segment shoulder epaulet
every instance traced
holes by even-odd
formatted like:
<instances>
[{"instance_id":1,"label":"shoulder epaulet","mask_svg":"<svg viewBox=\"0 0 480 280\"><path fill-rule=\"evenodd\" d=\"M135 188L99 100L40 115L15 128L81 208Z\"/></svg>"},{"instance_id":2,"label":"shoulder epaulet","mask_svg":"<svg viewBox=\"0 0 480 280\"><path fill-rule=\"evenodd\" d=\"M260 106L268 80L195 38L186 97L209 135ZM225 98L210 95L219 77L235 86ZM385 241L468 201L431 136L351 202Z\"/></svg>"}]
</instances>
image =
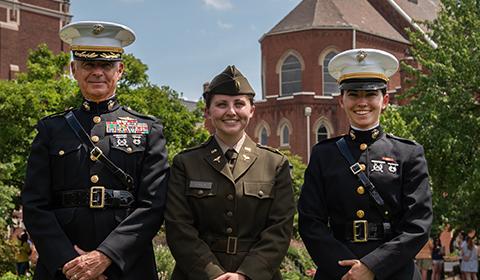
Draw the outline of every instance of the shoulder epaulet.
<instances>
[{"instance_id":1,"label":"shoulder epaulet","mask_svg":"<svg viewBox=\"0 0 480 280\"><path fill-rule=\"evenodd\" d=\"M317 145L319 144L323 144L332 142L336 142L337 141L341 138L345 136L346 135L342 135L338 136L325 139L320 140L317 144Z\"/></svg>"},{"instance_id":2,"label":"shoulder epaulet","mask_svg":"<svg viewBox=\"0 0 480 280\"><path fill-rule=\"evenodd\" d=\"M63 116L74 109L74 107L69 107L71 108L68 108L63 111L54 113L43 118L41 119L48 119L56 117L61 117Z\"/></svg>"},{"instance_id":3,"label":"shoulder epaulet","mask_svg":"<svg viewBox=\"0 0 480 280\"><path fill-rule=\"evenodd\" d=\"M418 145L418 143L413 140L408 139L399 137L389 133L386 133L386 136L389 138L391 138L399 141L402 142L409 144Z\"/></svg>"},{"instance_id":4,"label":"shoulder epaulet","mask_svg":"<svg viewBox=\"0 0 480 280\"><path fill-rule=\"evenodd\" d=\"M276 148L275 148L257 143L257 147L263 149L282 155L284 155Z\"/></svg>"},{"instance_id":5,"label":"shoulder epaulet","mask_svg":"<svg viewBox=\"0 0 480 280\"><path fill-rule=\"evenodd\" d=\"M158 119L155 116L143 114L138 112L134 110L130 107L126 106L122 106L123 110L127 111L127 112L132 114L138 117L145 118L155 121Z\"/></svg>"},{"instance_id":6,"label":"shoulder epaulet","mask_svg":"<svg viewBox=\"0 0 480 280\"><path fill-rule=\"evenodd\" d=\"M185 149L178 153L181 154L186 153L191 151L199 149L204 147L210 142L208 141L206 142L205 142L201 144L188 148Z\"/></svg>"}]
</instances>

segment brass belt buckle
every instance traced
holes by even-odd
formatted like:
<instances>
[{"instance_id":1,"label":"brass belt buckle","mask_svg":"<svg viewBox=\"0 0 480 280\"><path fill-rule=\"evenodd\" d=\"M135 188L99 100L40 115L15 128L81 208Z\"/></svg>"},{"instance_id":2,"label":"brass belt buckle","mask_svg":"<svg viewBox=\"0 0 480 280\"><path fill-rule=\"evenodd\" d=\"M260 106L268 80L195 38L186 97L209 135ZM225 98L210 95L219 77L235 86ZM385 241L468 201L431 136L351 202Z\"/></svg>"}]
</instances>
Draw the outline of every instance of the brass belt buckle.
<instances>
[{"instance_id":1,"label":"brass belt buckle","mask_svg":"<svg viewBox=\"0 0 480 280\"><path fill-rule=\"evenodd\" d=\"M98 147L96 146L91 150L90 155L90 159L93 161L97 161L103 154L102 150Z\"/></svg>"},{"instance_id":2,"label":"brass belt buckle","mask_svg":"<svg viewBox=\"0 0 480 280\"><path fill-rule=\"evenodd\" d=\"M227 240L227 244L226 253L229 254L236 254L237 252L237 244L238 238L236 237L231 237L229 236ZM234 248L231 248L232 247Z\"/></svg>"},{"instance_id":3,"label":"brass belt buckle","mask_svg":"<svg viewBox=\"0 0 480 280\"><path fill-rule=\"evenodd\" d=\"M368 221L366 220L354 220L353 223L353 242L367 242L368 240Z\"/></svg>"},{"instance_id":4,"label":"brass belt buckle","mask_svg":"<svg viewBox=\"0 0 480 280\"><path fill-rule=\"evenodd\" d=\"M94 186L90 188L90 199L89 204L90 208L104 208L105 204L105 187L101 186Z\"/></svg>"}]
</instances>

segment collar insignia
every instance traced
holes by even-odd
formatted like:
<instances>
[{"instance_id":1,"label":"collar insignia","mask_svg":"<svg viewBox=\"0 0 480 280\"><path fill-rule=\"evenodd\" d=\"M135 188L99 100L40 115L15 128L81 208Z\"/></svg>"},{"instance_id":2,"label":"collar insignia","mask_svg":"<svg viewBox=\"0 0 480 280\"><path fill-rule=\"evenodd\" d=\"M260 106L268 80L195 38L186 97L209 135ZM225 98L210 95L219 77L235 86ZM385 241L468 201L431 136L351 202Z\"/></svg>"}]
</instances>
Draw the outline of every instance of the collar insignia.
<instances>
[{"instance_id":1,"label":"collar insignia","mask_svg":"<svg viewBox=\"0 0 480 280\"><path fill-rule=\"evenodd\" d=\"M355 140L356 138L356 136L354 130L350 129L350 130L349 134L352 140Z\"/></svg>"},{"instance_id":2,"label":"collar insignia","mask_svg":"<svg viewBox=\"0 0 480 280\"><path fill-rule=\"evenodd\" d=\"M90 107L88 102L86 101L85 100L82 104L83 108L87 111L90 111Z\"/></svg>"}]
</instances>

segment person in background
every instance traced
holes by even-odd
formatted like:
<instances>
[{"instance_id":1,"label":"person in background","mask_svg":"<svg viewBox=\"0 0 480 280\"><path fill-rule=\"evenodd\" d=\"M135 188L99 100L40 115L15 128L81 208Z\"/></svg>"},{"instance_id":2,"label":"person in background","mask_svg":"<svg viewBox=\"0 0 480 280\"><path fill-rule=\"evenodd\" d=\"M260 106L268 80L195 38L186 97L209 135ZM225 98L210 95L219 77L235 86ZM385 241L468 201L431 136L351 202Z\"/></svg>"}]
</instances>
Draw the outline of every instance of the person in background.
<instances>
[{"instance_id":1,"label":"person in background","mask_svg":"<svg viewBox=\"0 0 480 280\"><path fill-rule=\"evenodd\" d=\"M26 275L26 274L30 267L29 266L29 258L32 252L32 250L30 244L28 233L24 231L17 235L17 240L15 240L15 251L16 271L17 275Z\"/></svg>"},{"instance_id":2,"label":"person in background","mask_svg":"<svg viewBox=\"0 0 480 280\"><path fill-rule=\"evenodd\" d=\"M461 255L462 261L460 267L461 271L465 278L465 280L477 280L478 264L478 247L474 243L474 237L467 235L466 241L461 250Z\"/></svg>"},{"instance_id":3,"label":"person in background","mask_svg":"<svg viewBox=\"0 0 480 280\"><path fill-rule=\"evenodd\" d=\"M238 280L252 279L259 280L282 279L279 268L289 246L293 227L294 204L292 184L288 159L276 149L257 144L244 132L254 113L255 107L253 103L254 92L247 80L235 66L228 66L223 72L213 78L203 94L206 105L205 114L215 129L215 133L206 143L184 151L175 156L171 170L165 219L167 242L176 262L171 280L195 279Z\"/></svg>"},{"instance_id":4,"label":"person in background","mask_svg":"<svg viewBox=\"0 0 480 280\"><path fill-rule=\"evenodd\" d=\"M451 251L450 249L450 245L453 237L453 232L449 223L447 223L444 228L439 237L441 244L444 247L445 251L445 255L449 255Z\"/></svg>"},{"instance_id":5,"label":"person in background","mask_svg":"<svg viewBox=\"0 0 480 280\"><path fill-rule=\"evenodd\" d=\"M445 252L444 248L441 243L440 238L437 238L434 240L434 244L431 257L432 259L432 274L431 279L434 280L440 280L442 275L444 261L443 256L445 256Z\"/></svg>"},{"instance_id":6,"label":"person in background","mask_svg":"<svg viewBox=\"0 0 480 280\"><path fill-rule=\"evenodd\" d=\"M428 276L428 271L432 269L432 251L434 247L433 241L430 237L428 240L422 248L417 254L415 258L416 262L417 265L421 273L422 280L427 280Z\"/></svg>"}]
</instances>

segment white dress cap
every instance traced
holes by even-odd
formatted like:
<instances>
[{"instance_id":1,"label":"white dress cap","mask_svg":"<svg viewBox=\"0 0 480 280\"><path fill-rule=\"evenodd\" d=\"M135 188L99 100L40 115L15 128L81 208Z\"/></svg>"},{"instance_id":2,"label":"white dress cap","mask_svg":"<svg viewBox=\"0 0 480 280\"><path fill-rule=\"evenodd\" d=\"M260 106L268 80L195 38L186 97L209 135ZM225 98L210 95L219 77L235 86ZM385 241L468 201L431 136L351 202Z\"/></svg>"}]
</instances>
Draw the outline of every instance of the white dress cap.
<instances>
[{"instance_id":1,"label":"white dress cap","mask_svg":"<svg viewBox=\"0 0 480 280\"><path fill-rule=\"evenodd\" d=\"M126 26L117 23L97 21L80 21L78 22L70 23L62 28L59 33L60 37L65 43L69 44L76 60L121 60L121 55L123 52L123 47L127 46L134 42L135 38L134 32Z\"/></svg>"},{"instance_id":2,"label":"white dress cap","mask_svg":"<svg viewBox=\"0 0 480 280\"><path fill-rule=\"evenodd\" d=\"M328 70L331 76L335 78L340 85L344 80L356 79L380 79L387 82L392 75L398 70L399 64L398 60L391 54L382 50L372 49L351 49L338 54L331 59L328 66Z\"/></svg>"}]
</instances>

